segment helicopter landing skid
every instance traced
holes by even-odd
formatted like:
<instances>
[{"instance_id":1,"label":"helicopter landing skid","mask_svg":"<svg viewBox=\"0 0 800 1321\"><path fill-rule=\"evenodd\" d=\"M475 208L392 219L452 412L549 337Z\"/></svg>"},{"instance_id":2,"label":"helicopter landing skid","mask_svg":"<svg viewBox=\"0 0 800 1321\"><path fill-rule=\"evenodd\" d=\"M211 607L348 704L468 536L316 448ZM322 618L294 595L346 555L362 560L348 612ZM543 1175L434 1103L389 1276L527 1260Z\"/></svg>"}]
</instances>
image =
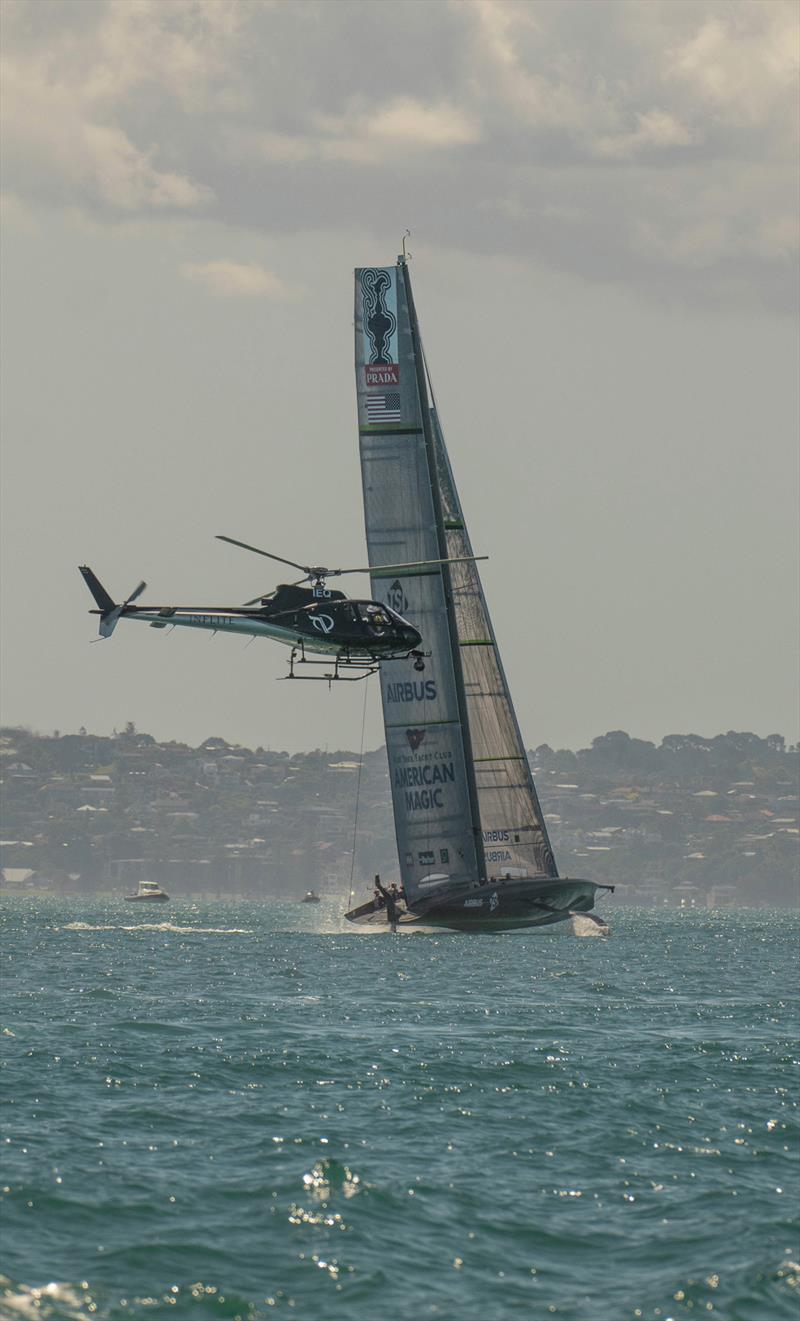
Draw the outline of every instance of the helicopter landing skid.
<instances>
[{"instance_id":1,"label":"helicopter landing skid","mask_svg":"<svg viewBox=\"0 0 800 1321\"><path fill-rule=\"evenodd\" d=\"M326 660L311 660L305 656L304 649L301 645L292 649L289 662L289 673L281 677L285 680L323 681L328 683L329 688L334 681L357 681L367 678L379 670L379 659L355 658L345 655L337 655L334 659L333 670L329 668L330 662ZM326 673L321 675L295 672L295 664L305 666L328 667ZM352 673L342 673L341 670L352 670Z\"/></svg>"}]
</instances>

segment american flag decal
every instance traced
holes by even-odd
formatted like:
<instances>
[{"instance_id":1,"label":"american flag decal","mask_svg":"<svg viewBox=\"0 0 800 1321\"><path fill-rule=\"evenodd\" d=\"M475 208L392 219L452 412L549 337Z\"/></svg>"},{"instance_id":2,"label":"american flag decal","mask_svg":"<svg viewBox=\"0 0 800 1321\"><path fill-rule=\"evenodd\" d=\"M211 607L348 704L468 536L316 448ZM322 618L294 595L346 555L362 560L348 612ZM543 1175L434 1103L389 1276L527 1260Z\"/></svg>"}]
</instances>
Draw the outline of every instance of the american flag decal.
<instances>
[{"instance_id":1,"label":"american flag decal","mask_svg":"<svg viewBox=\"0 0 800 1321\"><path fill-rule=\"evenodd\" d=\"M374 424L393 422L399 422L401 418L400 395L399 391L377 394L369 394L366 401L367 413L367 419L369 423Z\"/></svg>"}]
</instances>

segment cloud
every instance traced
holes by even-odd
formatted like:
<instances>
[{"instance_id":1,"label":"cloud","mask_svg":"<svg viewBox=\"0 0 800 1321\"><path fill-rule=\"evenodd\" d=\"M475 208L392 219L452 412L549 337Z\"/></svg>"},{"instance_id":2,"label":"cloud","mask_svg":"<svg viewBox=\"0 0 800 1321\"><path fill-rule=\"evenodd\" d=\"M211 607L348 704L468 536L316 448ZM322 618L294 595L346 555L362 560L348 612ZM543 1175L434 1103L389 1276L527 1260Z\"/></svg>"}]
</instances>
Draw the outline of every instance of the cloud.
<instances>
[{"instance_id":1,"label":"cloud","mask_svg":"<svg viewBox=\"0 0 800 1321\"><path fill-rule=\"evenodd\" d=\"M268 133L258 135L254 144L258 154L266 161L296 164L310 160L347 161L363 165L379 165L386 161L387 153L419 155L467 146L480 140L481 130L475 119L447 102L424 103L418 99L399 97L378 110L368 110L357 101L343 115L316 115L308 133L295 135Z\"/></svg>"},{"instance_id":2,"label":"cloud","mask_svg":"<svg viewBox=\"0 0 800 1321\"><path fill-rule=\"evenodd\" d=\"M643 113L637 113L637 127L630 132L596 138L595 146L598 155L618 159L627 159L648 150L687 146L691 141L691 136L687 128L673 115L656 109Z\"/></svg>"},{"instance_id":3,"label":"cloud","mask_svg":"<svg viewBox=\"0 0 800 1321\"><path fill-rule=\"evenodd\" d=\"M160 167L155 147L139 148L117 123L84 113L86 108L64 88L48 84L46 70L31 65L23 69L12 66L2 70L5 138L4 165L6 177L16 181L16 192L58 200L77 200L122 211L177 209L193 209L211 200L211 189L177 170Z\"/></svg>"},{"instance_id":4,"label":"cloud","mask_svg":"<svg viewBox=\"0 0 800 1321\"><path fill-rule=\"evenodd\" d=\"M797 8L777 0L764 4L758 3L734 4L704 19L686 40L675 45L668 53L666 72L673 81L682 83L699 102L711 107L718 116L733 124L759 125L770 119L778 127L788 108L787 98L796 97L800 52L797 36ZM785 122L796 127L797 116L796 112L785 117Z\"/></svg>"},{"instance_id":5,"label":"cloud","mask_svg":"<svg viewBox=\"0 0 800 1321\"><path fill-rule=\"evenodd\" d=\"M202 263L187 263L180 266L181 274L187 279L202 286L215 295L236 298L266 298L274 300L286 300L296 298L298 291L284 281L277 275L256 262L244 263L221 259Z\"/></svg>"},{"instance_id":6,"label":"cloud","mask_svg":"<svg viewBox=\"0 0 800 1321\"><path fill-rule=\"evenodd\" d=\"M792 306L797 150L797 9L793 0L705 0L701 6L670 1L578 0L559 6L544 0L448 0L437 5L353 0L232 4L211 0L50 0L7 0L4 51L4 171L8 187L20 196L107 216L189 211L237 229L279 232L357 226L377 235L396 230L398 214L432 242L545 262L589 279L620 281L650 295L724 304L727 297L783 308Z\"/></svg>"},{"instance_id":7,"label":"cloud","mask_svg":"<svg viewBox=\"0 0 800 1321\"><path fill-rule=\"evenodd\" d=\"M481 135L475 120L446 101L428 104L411 97L398 97L376 112L361 113L349 127L349 131L386 146L396 145L422 149L440 149L460 146L478 141Z\"/></svg>"},{"instance_id":8,"label":"cloud","mask_svg":"<svg viewBox=\"0 0 800 1321\"><path fill-rule=\"evenodd\" d=\"M389 152L397 157L458 148L478 141L481 135L476 121L446 102L426 104L415 98L396 98L377 111L354 111L342 117L319 117L317 124L322 136L307 144L308 150L324 159L348 161L365 165L385 163Z\"/></svg>"},{"instance_id":9,"label":"cloud","mask_svg":"<svg viewBox=\"0 0 800 1321\"><path fill-rule=\"evenodd\" d=\"M24 2L7 6L4 51L0 68L3 90L4 169L19 191L61 201L76 201L122 211L192 209L210 202L213 189L161 160L159 143L151 138L139 146L121 122L129 98L156 88L172 97L185 110L196 109L207 101L209 85L220 72L220 39L231 26L230 7L199 0L172 0L169 8L149 0L127 0L124 4L32 5ZM179 19L176 28L170 28L170 13Z\"/></svg>"}]
</instances>

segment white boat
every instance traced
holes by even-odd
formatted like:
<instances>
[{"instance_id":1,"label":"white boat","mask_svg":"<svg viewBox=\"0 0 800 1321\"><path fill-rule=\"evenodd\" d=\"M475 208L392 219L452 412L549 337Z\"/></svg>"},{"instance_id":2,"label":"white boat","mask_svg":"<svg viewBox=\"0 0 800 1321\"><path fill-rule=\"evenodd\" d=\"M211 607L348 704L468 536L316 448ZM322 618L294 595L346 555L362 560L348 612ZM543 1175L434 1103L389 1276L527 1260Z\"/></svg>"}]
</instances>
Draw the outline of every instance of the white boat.
<instances>
[{"instance_id":1,"label":"white boat","mask_svg":"<svg viewBox=\"0 0 800 1321\"><path fill-rule=\"evenodd\" d=\"M313 890L308 890L300 902L307 903L317 903L321 902L320 896Z\"/></svg>"},{"instance_id":2,"label":"white boat","mask_svg":"<svg viewBox=\"0 0 800 1321\"><path fill-rule=\"evenodd\" d=\"M355 346L360 452L367 542L373 595L412 622L422 635L424 651L411 678L405 661L382 660L380 680L400 877L407 904L398 924L413 922L465 930L498 931L561 922L593 907L597 890L614 888L559 875L500 656L445 443L423 349L405 255L392 267L355 270ZM352 922L385 925L388 915L370 899L345 915Z\"/></svg>"},{"instance_id":3,"label":"white boat","mask_svg":"<svg viewBox=\"0 0 800 1321\"><path fill-rule=\"evenodd\" d=\"M126 895L125 900L131 902L164 902L169 900L169 895L154 881L143 880L139 882L136 894Z\"/></svg>"}]
</instances>

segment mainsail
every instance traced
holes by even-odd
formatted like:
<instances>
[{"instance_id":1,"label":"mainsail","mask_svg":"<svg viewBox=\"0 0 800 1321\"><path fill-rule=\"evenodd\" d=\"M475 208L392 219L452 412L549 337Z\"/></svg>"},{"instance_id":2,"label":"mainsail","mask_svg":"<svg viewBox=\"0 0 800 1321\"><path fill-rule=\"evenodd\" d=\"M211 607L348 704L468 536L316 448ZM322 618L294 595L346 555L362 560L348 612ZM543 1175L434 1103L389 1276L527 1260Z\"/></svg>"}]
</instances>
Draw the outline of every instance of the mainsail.
<instances>
[{"instance_id":1,"label":"mainsail","mask_svg":"<svg viewBox=\"0 0 800 1321\"><path fill-rule=\"evenodd\" d=\"M407 660L381 664L381 690L400 869L408 903L454 896L497 877L554 877L558 875L498 652L476 565L470 562L383 573L380 566L473 555L437 414L432 406L407 265L401 257L396 267L357 269L355 299L356 374L366 531L373 595L409 619L421 631L427 656L423 672L410 671Z\"/></svg>"}]
</instances>

